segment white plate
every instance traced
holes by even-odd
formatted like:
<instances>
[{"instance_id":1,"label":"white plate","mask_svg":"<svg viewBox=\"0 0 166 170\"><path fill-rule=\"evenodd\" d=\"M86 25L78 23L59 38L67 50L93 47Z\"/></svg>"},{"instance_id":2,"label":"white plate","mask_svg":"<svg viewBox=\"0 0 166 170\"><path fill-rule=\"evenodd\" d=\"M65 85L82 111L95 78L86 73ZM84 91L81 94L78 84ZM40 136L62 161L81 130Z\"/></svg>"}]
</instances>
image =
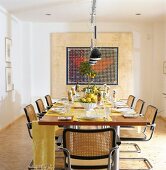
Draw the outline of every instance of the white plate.
<instances>
[{"instance_id":1,"label":"white plate","mask_svg":"<svg viewBox=\"0 0 166 170\"><path fill-rule=\"evenodd\" d=\"M64 108L60 108L59 107L55 108L51 108L50 111L57 113L65 113L65 112Z\"/></svg>"},{"instance_id":2,"label":"white plate","mask_svg":"<svg viewBox=\"0 0 166 170\"><path fill-rule=\"evenodd\" d=\"M139 117L139 114L135 114L125 113L122 115L127 118L134 118Z\"/></svg>"},{"instance_id":3,"label":"white plate","mask_svg":"<svg viewBox=\"0 0 166 170\"><path fill-rule=\"evenodd\" d=\"M117 108L129 108L129 106L125 105L116 105Z\"/></svg>"},{"instance_id":4,"label":"white plate","mask_svg":"<svg viewBox=\"0 0 166 170\"><path fill-rule=\"evenodd\" d=\"M118 102L120 101L116 102L115 103L115 104L121 106L119 105L123 106L127 104L123 102Z\"/></svg>"},{"instance_id":5,"label":"white plate","mask_svg":"<svg viewBox=\"0 0 166 170\"><path fill-rule=\"evenodd\" d=\"M116 108L118 109L114 108L116 109L112 109L118 112L128 112L129 110L129 108Z\"/></svg>"}]
</instances>

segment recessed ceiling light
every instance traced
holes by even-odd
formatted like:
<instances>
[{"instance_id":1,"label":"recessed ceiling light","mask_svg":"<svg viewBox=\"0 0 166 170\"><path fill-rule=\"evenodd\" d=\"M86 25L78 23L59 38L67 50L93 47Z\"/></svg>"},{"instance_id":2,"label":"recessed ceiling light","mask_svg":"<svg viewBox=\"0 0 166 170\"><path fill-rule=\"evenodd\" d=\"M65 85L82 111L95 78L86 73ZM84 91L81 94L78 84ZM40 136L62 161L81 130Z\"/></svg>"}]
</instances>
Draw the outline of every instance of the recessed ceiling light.
<instances>
[{"instance_id":1,"label":"recessed ceiling light","mask_svg":"<svg viewBox=\"0 0 166 170\"><path fill-rule=\"evenodd\" d=\"M137 16L141 15L141 13L136 13Z\"/></svg>"},{"instance_id":2,"label":"recessed ceiling light","mask_svg":"<svg viewBox=\"0 0 166 170\"><path fill-rule=\"evenodd\" d=\"M52 14L48 13L44 15L50 16Z\"/></svg>"}]
</instances>

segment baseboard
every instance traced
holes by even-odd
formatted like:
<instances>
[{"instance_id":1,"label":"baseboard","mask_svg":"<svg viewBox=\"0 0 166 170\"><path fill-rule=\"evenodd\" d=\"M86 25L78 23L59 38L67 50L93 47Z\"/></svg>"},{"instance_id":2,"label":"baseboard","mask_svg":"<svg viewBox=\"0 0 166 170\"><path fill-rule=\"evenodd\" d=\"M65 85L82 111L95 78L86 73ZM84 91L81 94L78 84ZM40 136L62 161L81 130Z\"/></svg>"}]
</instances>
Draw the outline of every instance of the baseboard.
<instances>
[{"instance_id":1,"label":"baseboard","mask_svg":"<svg viewBox=\"0 0 166 170\"><path fill-rule=\"evenodd\" d=\"M23 113L21 114L17 117L11 122L9 123L5 126L1 128L0 127L0 132L3 130L8 128L12 125L18 120L25 116L25 114Z\"/></svg>"}]
</instances>

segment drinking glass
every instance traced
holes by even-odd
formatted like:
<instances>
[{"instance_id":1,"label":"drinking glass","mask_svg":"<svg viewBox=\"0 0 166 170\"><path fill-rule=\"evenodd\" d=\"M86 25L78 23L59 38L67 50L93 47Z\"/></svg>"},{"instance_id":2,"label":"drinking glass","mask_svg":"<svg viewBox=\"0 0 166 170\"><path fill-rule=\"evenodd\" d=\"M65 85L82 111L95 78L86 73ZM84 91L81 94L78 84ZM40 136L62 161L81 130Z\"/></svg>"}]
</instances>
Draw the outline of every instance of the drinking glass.
<instances>
[{"instance_id":1,"label":"drinking glass","mask_svg":"<svg viewBox=\"0 0 166 170\"><path fill-rule=\"evenodd\" d=\"M110 117L111 109L109 107L105 107L104 109L105 117L108 119Z\"/></svg>"},{"instance_id":2,"label":"drinking glass","mask_svg":"<svg viewBox=\"0 0 166 170\"><path fill-rule=\"evenodd\" d=\"M65 105L65 113L69 114L70 112L71 106L70 102L66 102Z\"/></svg>"}]
</instances>

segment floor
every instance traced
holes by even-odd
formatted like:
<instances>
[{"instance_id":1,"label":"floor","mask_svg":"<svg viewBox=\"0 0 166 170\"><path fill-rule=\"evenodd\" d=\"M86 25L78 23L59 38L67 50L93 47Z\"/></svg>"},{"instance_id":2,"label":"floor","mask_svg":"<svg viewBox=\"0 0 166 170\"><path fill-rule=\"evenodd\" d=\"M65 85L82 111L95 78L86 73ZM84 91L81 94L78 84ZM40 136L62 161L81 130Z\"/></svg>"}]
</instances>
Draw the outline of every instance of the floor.
<instances>
[{"instance_id":1,"label":"floor","mask_svg":"<svg viewBox=\"0 0 166 170\"><path fill-rule=\"evenodd\" d=\"M30 138L29 137L25 122L27 122L26 121L25 117L22 117L14 123L12 125L5 129L0 131L0 170L26 170L32 158L32 142ZM125 153L120 153L121 157L145 157L149 159L152 164L154 168L152 169L157 170L165 170L166 168L166 155L165 157L166 149L166 121L165 121L161 118L157 118L157 125L155 133L152 139L148 142L139 142L139 145L143 151L139 154L131 153L133 154ZM130 162L121 160L121 168L129 167L130 166L135 167L139 167L140 162L133 163L134 161ZM62 166L63 161L61 157L62 156L61 154L57 154L57 156L58 166ZM120 150L126 149L121 146Z\"/></svg>"}]
</instances>

